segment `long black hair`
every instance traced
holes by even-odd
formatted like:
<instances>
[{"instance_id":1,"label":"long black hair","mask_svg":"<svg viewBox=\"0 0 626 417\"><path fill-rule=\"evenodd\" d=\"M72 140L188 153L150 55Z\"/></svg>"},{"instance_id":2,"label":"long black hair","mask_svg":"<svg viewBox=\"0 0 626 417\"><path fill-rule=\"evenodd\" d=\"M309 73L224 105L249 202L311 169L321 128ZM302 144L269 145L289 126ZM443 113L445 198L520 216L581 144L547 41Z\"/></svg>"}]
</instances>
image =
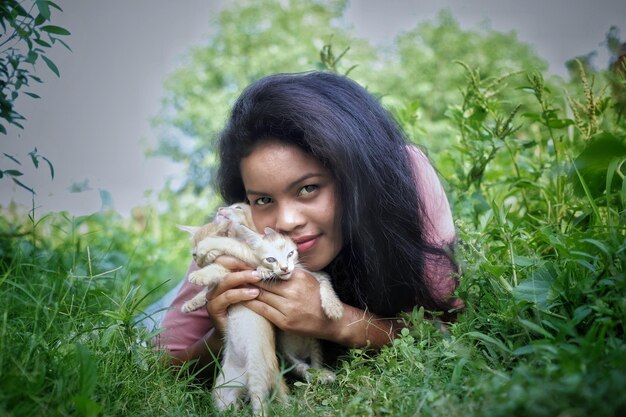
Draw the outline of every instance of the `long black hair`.
<instances>
[{"instance_id":1,"label":"long black hair","mask_svg":"<svg viewBox=\"0 0 626 417\"><path fill-rule=\"evenodd\" d=\"M343 302L389 318L418 304L432 311L447 311L449 303L432 296L423 274L425 257L438 254L443 249L431 247L425 240L422 205L414 179L405 136L393 118L369 92L347 77L325 72L295 74L276 74L258 80L245 89L234 105L229 120L219 139L219 154L221 159L217 175L218 189L227 204L245 200L246 194L240 171L240 160L249 155L258 141L267 138L275 138L297 146L314 157L330 170L336 182L342 209L341 217L344 246L337 257L325 270L330 273L335 288Z\"/></svg>"}]
</instances>

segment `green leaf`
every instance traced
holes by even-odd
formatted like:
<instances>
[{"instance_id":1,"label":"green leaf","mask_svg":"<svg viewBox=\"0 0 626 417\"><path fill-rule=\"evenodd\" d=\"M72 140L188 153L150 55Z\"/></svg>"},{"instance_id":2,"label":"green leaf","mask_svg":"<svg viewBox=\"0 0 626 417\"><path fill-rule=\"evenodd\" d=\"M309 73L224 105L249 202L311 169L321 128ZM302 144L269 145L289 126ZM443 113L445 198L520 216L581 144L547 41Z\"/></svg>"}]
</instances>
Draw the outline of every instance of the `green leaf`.
<instances>
[{"instance_id":1,"label":"green leaf","mask_svg":"<svg viewBox=\"0 0 626 417\"><path fill-rule=\"evenodd\" d=\"M41 55L41 57L45 62L49 69L57 75L57 77L60 77L60 74L58 69L56 65L48 58L44 55Z\"/></svg>"},{"instance_id":2,"label":"green leaf","mask_svg":"<svg viewBox=\"0 0 626 417\"><path fill-rule=\"evenodd\" d=\"M81 415L88 417L96 417L100 415L102 410L102 406L95 401L82 395L77 395L72 398L77 409Z\"/></svg>"},{"instance_id":3,"label":"green leaf","mask_svg":"<svg viewBox=\"0 0 626 417\"><path fill-rule=\"evenodd\" d=\"M50 18L50 14L49 3L45 0L36 0L36 4L40 14L47 20L51 19Z\"/></svg>"},{"instance_id":4,"label":"green leaf","mask_svg":"<svg viewBox=\"0 0 626 417\"><path fill-rule=\"evenodd\" d=\"M39 26L41 25L47 20L46 17L41 14L39 14L36 18L34 22L35 26Z\"/></svg>"},{"instance_id":5,"label":"green leaf","mask_svg":"<svg viewBox=\"0 0 626 417\"><path fill-rule=\"evenodd\" d=\"M604 191L612 192L616 190L619 186L616 177L612 178L609 189L607 190L607 175L609 166L615 161L626 157L626 142L623 138L607 132L603 132L591 138L585 148L573 162L570 172L570 179L573 183L574 189L578 195L582 196L586 195L585 185L588 187L589 195L595 198L603 195Z\"/></svg>"},{"instance_id":6,"label":"green leaf","mask_svg":"<svg viewBox=\"0 0 626 417\"><path fill-rule=\"evenodd\" d=\"M514 258L514 263L518 266L522 267L526 267L531 266L535 264L534 260L528 257L515 255Z\"/></svg>"},{"instance_id":7,"label":"green leaf","mask_svg":"<svg viewBox=\"0 0 626 417\"><path fill-rule=\"evenodd\" d=\"M30 50L32 51L29 51L27 56L25 60L25 62L32 64L34 64L36 61L39 55L39 54L34 51Z\"/></svg>"},{"instance_id":8,"label":"green leaf","mask_svg":"<svg viewBox=\"0 0 626 417\"><path fill-rule=\"evenodd\" d=\"M514 356L520 356L528 354L533 353L535 352L535 348L531 345L525 345L514 350L513 353Z\"/></svg>"},{"instance_id":9,"label":"green leaf","mask_svg":"<svg viewBox=\"0 0 626 417\"><path fill-rule=\"evenodd\" d=\"M466 335L475 339L481 340L484 343L497 347L504 352L511 353L511 351L503 342L485 334L480 332L473 331L466 333Z\"/></svg>"},{"instance_id":10,"label":"green leaf","mask_svg":"<svg viewBox=\"0 0 626 417\"><path fill-rule=\"evenodd\" d=\"M55 38L54 41L57 42L61 43L67 50L72 51L72 50L67 43L63 41L63 40L59 38Z\"/></svg>"},{"instance_id":11,"label":"green leaf","mask_svg":"<svg viewBox=\"0 0 626 417\"><path fill-rule=\"evenodd\" d=\"M6 153L3 153L3 155L19 165L21 165L21 162L14 157Z\"/></svg>"},{"instance_id":12,"label":"green leaf","mask_svg":"<svg viewBox=\"0 0 626 417\"><path fill-rule=\"evenodd\" d=\"M572 319L573 324L577 325L579 323L587 317L592 313L592 309L588 306L587 305L583 305L583 306L578 307L574 312Z\"/></svg>"},{"instance_id":13,"label":"green leaf","mask_svg":"<svg viewBox=\"0 0 626 417\"><path fill-rule=\"evenodd\" d=\"M543 336L544 338L549 339L554 339L554 336L552 335L540 326L530 321L523 319L520 318L519 320L522 325L528 329Z\"/></svg>"},{"instance_id":14,"label":"green leaf","mask_svg":"<svg viewBox=\"0 0 626 417\"><path fill-rule=\"evenodd\" d=\"M588 269L592 274L594 274L598 272L597 268L587 261L582 259L574 259L573 261Z\"/></svg>"},{"instance_id":15,"label":"green leaf","mask_svg":"<svg viewBox=\"0 0 626 417\"><path fill-rule=\"evenodd\" d=\"M58 10L59 11L63 12L63 9L55 3L52 1L48 0L48 2L49 6L54 8Z\"/></svg>"},{"instance_id":16,"label":"green leaf","mask_svg":"<svg viewBox=\"0 0 626 417\"><path fill-rule=\"evenodd\" d=\"M36 169L37 167L38 169L39 163L37 152L37 148L36 147L33 151L29 152L29 156L31 157L31 160Z\"/></svg>"},{"instance_id":17,"label":"green leaf","mask_svg":"<svg viewBox=\"0 0 626 417\"><path fill-rule=\"evenodd\" d=\"M13 177L20 176L24 175L23 174L21 171L15 170L5 170L4 173L5 174L9 175Z\"/></svg>"},{"instance_id":18,"label":"green leaf","mask_svg":"<svg viewBox=\"0 0 626 417\"><path fill-rule=\"evenodd\" d=\"M547 122L547 126L551 128L558 129L565 128L569 126L574 124L573 120L569 119L548 119Z\"/></svg>"},{"instance_id":19,"label":"green leaf","mask_svg":"<svg viewBox=\"0 0 626 417\"><path fill-rule=\"evenodd\" d=\"M51 178L54 179L54 169L53 165L49 160L49 159L44 156L42 156L42 158L48 165L50 172Z\"/></svg>"},{"instance_id":20,"label":"green leaf","mask_svg":"<svg viewBox=\"0 0 626 417\"><path fill-rule=\"evenodd\" d=\"M33 41L39 45L44 47L49 48L53 46L49 43L41 39L34 39Z\"/></svg>"},{"instance_id":21,"label":"green leaf","mask_svg":"<svg viewBox=\"0 0 626 417\"><path fill-rule=\"evenodd\" d=\"M97 362L88 348L81 344L77 343L75 346L75 356L78 362L79 374L79 391L81 395L88 397L93 393L96 387L98 377Z\"/></svg>"},{"instance_id":22,"label":"green leaf","mask_svg":"<svg viewBox=\"0 0 626 417\"><path fill-rule=\"evenodd\" d=\"M586 242L591 244L595 246L599 249L606 255L610 255L610 251L608 247L602 242L596 239L586 238L581 240L582 242Z\"/></svg>"},{"instance_id":23,"label":"green leaf","mask_svg":"<svg viewBox=\"0 0 626 417\"><path fill-rule=\"evenodd\" d=\"M530 277L520 282L512 291L513 297L518 300L531 302L541 307L545 307L547 303L549 292L555 277L556 272L550 263L535 270Z\"/></svg>"},{"instance_id":24,"label":"green leaf","mask_svg":"<svg viewBox=\"0 0 626 417\"><path fill-rule=\"evenodd\" d=\"M64 36L71 35L71 33L67 30L61 27L52 25L48 25L41 27L41 30L49 33Z\"/></svg>"},{"instance_id":25,"label":"green leaf","mask_svg":"<svg viewBox=\"0 0 626 417\"><path fill-rule=\"evenodd\" d=\"M600 219L600 216L598 208L592 195L588 185L585 179L580 172L575 163L572 165L579 180L582 188L591 208L592 208L594 215L596 219Z\"/></svg>"},{"instance_id":26,"label":"green leaf","mask_svg":"<svg viewBox=\"0 0 626 417\"><path fill-rule=\"evenodd\" d=\"M14 177L12 177L13 182L17 184L17 185L30 192L31 194L36 195L35 191L31 188L25 185L25 184L18 180Z\"/></svg>"},{"instance_id":27,"label":"green leaf","mask_svg":"<svg viewBox=\"0 0 626 417\"><path fill-rule=\"evenodd\" d=\"M5 134L6 136L7 132L5 128L1 123L0 125L0 133Z\"/></svg>"},{"instance_id":28,"label":"green leaf","mask_svg":"<svg viewBox=\"0 0 626 417\"><path fill-rule=\"evenodd\" d=\"M78 387L79 393L73 399L78 409L83 416L98 416L101 411L101 405L91 398L96 388L98 380L98 361L87 347L78 343L75 346L75 361L78 366Z\"/></svg>"},{"instance_id":29,"label":"green leaf","mask_svg":"<svg viewBox=\"0 0 626 417\"><path fill-rule=\"evenodd\" d=\"M37 99L41 98L40 96L34 93L29 92L25 92L23 93L33 98Z\"/></svg>"}]
</instances>

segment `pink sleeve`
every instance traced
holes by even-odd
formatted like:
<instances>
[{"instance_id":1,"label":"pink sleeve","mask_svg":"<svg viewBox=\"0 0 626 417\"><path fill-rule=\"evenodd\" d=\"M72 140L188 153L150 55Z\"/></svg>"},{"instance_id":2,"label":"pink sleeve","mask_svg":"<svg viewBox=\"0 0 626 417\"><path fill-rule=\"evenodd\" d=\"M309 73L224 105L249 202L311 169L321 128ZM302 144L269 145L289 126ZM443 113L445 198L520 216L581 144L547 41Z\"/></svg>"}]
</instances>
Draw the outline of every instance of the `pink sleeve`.
<instances>
[{"instance_id":1,"label":"pink sleeve","mask_svg":"<svg viewBox=\"0 0 626 417\"><path fill-rule=\"evenodd\" d=\"M203 337L213 326L204 307L190 313L182 313L181 308L182 304L190 299L200 291L203 287L190 283L187 278L190 273L198 269L193 261L186 274L182 285L172 303L169 310L166 313L160 326L165 330L154 339L152 344L170 351L179 351L184 350Z\"/></svg>"},{"instance_id":2,"label":"pink sleeve","mask_svg":"<svg viewBox=\"0 0 626 417\"><path fill-rule=\"evenodd\" d=\"M444 247L453 243L455 239L455 229L451 211L445 191L435 170L424 153L414 146L409 146L409 153L413 168L413 174L416 180L417 188L423 206L425 238L427 242L437 247ZM440 299L446 299L452 294L456 287L456 280L453 275L456 271L455 265L446 257L435 255L427 255L424 267L424 273L434 296ZM455 300L455 304L462 305L461 300Z\"/></svg>"}]
</instances>

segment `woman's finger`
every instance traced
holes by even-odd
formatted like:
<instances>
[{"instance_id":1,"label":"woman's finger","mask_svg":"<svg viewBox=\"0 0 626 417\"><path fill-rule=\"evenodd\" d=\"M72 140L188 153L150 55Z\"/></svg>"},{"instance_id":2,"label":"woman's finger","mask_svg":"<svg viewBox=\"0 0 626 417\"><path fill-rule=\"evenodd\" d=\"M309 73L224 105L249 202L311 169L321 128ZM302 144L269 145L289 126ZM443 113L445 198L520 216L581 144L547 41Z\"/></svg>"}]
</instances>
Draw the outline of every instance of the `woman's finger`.
<instances>
[{"instance_id":1,"label":"woman's finger","mask_svg":"<svg viewBox=\"0 0 626 417\"><path fill-rule=\"evenodd\" d=\"M274 309L281 310L281 306L285 306L288 301L284 296L276 293L271 290L276 287L268 287L263 285L259 282L254 285L260 290L260 292L256 299L273 307Z\"/></svg>"},{"instance_id":2,"label":"woman's finger","mask_svg":"<svg viewBox=\"0 0 626 417\"><path fill-rule=\"evenodd\" d=\"M260 291L259 289L251 286L239 287L227 289L218 293L211 291L208 292L206 296L207 301L206 310L215 327L219 333L223 334L225 329L228 316L228 309L231 305L253 299L259 295Z\"/></svg>"},{"instance_id":3,"label":"woman's finger","mask_svg":"<svg viewBox=\"0 0 626 417\"><path fill-rule=\"evenodd\" d=\"M207 301L213 296L213 297L217 296L227 290L248 284L256 284L260 279L254 271L246 270L242 270L244 271L233 272L226 275L213 289L208 292L207 297Z\"/></svg>"},{"instance_id":4,"label":"woman's finger","mask_svg":"<svg viewBox=\"0 0 626 417\"><path fill-rule=\"evenodd\" d=\"M277 309L270 305L266 303L256 299L251 299L253 300L243 302L242 305L243 305L251 310L264 317L277 326L282 329L285 327L286 320L286 316L281 312Z\"/></svg>"}]
</instances>

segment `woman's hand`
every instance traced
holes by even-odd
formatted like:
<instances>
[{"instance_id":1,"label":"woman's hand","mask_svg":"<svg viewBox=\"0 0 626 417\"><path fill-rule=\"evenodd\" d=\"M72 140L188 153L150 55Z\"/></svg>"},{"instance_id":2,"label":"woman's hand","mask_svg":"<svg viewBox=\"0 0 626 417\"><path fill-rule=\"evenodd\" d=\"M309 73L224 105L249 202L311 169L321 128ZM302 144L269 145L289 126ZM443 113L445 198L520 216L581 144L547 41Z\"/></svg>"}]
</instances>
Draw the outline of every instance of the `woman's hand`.
<instances>
[{"instance_id":1,"label":"woman's hand","mask_svg":"<svg viewBox=\"0 0 626 417\"><path fill-rule=\"evenodd\" d=\"M320 295L320 285L313 275L300 269L296 269L287 281L260 281L254 285L261 289L259 296L244 303L247 307L268 319L284 332L295 333L321 339L336 340L338 336L336 332L339 324L325 316L321 306Z\"/></svg>"},{"instance_id":2,"label":"woman's hand","mask_svg":"<svg viewBox=\"0 0 626 417\"><path fill-rule=\"evenodd\" d=\"M235 258L228 256L221 256L215 261L235 272L231 272L214 288L207 295L207 311L218 333L222 336L227 323L228 307L234 304L241 303L270 321L283 331L335 342L349 347L361 347L366 346L378 348L388 343L393 339L398 328L395 320L384 319L370 313L344 303L344 316L336 321L329 319L322 310L320 298L320 285L313 275L301 269L296 269L288 281L266 281L260 279L250 266Z\"/></svg>"},{"instance_id":3,"label":"woman's hand","mask_svg":"<svg viewBox=\"0 0 626 417\"><path fill-rule=\"evenodd\" d=\"M252 285L258 283L259 279L255 271L248 265L236 258L229 256L220 256L215 261L229 270L234 271L226 275L223 280L207 293L206 298L207 302L206 309L211 320L217 332L223 336L226 327L228 312L227 314L228 306L253 299L259 295L260 290Z\"/></svg>"}]
</instances>

